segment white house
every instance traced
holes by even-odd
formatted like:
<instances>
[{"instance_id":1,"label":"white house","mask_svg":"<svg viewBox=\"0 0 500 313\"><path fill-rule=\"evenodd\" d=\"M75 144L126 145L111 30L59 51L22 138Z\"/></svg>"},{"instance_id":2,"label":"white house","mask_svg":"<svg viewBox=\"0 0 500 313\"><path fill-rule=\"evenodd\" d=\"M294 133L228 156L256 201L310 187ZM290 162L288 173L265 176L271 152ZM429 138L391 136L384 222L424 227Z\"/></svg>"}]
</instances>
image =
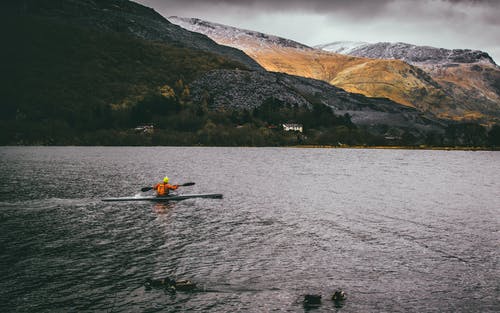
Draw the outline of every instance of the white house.
<instances>
[{"instance_id":1,"label":"white house","mask_svg":"<svg viewBox=\"0 0 500 313\"><path fill-rule=\"evenodd\" d=\"M302 124L290 123L284 123L286 124L282 124L284 132L285 131L294 131L303 132L303 126Z\"/></svg>"},{"instance_id":2,"label":"white house","mask_svg":"<svg viewBox=\"0 0 500 313\"><path fill-rule=\"evenodd\" d=\"M154 126L152 125L140 125L136 127L135 126L134 131L137 133L152 134L154 131Z\"/></svg>"}]
</instances>

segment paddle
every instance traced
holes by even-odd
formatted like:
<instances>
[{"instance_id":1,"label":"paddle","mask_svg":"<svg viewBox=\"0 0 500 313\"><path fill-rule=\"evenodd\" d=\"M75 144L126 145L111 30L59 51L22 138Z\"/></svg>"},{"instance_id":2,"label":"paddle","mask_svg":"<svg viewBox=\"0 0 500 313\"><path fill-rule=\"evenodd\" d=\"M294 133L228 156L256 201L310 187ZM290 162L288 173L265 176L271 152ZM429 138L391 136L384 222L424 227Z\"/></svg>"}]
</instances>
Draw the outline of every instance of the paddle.
<instances>
[{"instance_id":1,"label":"paddle","mask_svg":"<svg viewBox=\"0 0 500 313\"><path fill-rule=\"evenodd\" d=\"M181 186L191 186L196 184L193 182L189 182L187 183L177 185L180 187ZM142 190L140 191L145 192L153 189L153 187L144 187L140 189Z\"/></svg>"}]
</instances>

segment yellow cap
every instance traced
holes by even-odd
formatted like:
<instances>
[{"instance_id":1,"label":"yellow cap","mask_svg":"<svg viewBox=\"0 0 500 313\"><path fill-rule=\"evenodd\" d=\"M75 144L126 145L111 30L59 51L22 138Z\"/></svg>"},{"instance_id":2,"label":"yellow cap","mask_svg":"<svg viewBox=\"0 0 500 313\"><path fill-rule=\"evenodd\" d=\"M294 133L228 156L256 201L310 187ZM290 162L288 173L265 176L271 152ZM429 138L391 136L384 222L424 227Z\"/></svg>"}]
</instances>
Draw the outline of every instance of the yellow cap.
<instances>
[{"instance_id":1,"label":"yellow cap","mask_svg":"<svg viewBox=\"0 0 500 313\"><path fill-rule=\"evenodd\" d=\"M169 178L165 176L163 180L165 182L163 183L168 183L169 182Z\"/></svg>"}]
</instances>

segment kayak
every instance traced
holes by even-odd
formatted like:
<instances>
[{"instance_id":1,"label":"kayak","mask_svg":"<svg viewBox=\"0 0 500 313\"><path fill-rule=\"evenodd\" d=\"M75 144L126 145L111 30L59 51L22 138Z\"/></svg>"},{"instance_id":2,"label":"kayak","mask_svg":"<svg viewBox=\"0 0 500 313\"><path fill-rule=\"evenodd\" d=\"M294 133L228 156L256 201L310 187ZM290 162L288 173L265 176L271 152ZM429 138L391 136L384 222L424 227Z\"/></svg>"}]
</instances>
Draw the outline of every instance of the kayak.
<instances>
[{"instance_id":1,"label":"kayak","mask_svg":"<svg viewBox=\"0 0 500 313\"><path fill-rule=\"evenodd\" d=\"M147 196L129 197L125 197L105 198L101 200L107 202L130 201L150 201L157 202L174 201L178 201L195 198L205 198L220 199L223 197L222 194L183 194L179 195L155 196Z\"/></svg>"}]
</instances>

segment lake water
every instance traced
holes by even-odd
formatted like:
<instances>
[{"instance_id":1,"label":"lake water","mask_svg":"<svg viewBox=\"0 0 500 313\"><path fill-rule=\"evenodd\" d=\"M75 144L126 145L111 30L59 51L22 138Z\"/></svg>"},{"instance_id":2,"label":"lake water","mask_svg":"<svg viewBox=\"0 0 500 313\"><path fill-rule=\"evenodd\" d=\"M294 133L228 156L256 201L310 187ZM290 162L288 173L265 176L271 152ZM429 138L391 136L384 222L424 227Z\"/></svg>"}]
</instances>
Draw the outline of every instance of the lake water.
<instances>
[{"instance_id":1,"label":"lake water","mask_svg":"<svg viewBox=\"0 0 500 313\"><path fill-rule=\"evenodd\" d=\"M311 312L498 312L500 308L500 277L499 254L500 230L500 152L267 148L121 147L0 147L0 312L305 312L301 302L305 294L322 294L322 305ZM122 203L101 202L100 198L137 195L141 187L160 181L167 174L173 183L197 182L194 186L181 188L182 193L223 193L224 199L192 199L169 205L144 202ZM158 289L146 290L143 283L148 278L166 277L196 281L198 291L170 293ZM336 289L343 289L348 298L344 303L333 303L328 299Z\"/></svg>"}]
</instances>

